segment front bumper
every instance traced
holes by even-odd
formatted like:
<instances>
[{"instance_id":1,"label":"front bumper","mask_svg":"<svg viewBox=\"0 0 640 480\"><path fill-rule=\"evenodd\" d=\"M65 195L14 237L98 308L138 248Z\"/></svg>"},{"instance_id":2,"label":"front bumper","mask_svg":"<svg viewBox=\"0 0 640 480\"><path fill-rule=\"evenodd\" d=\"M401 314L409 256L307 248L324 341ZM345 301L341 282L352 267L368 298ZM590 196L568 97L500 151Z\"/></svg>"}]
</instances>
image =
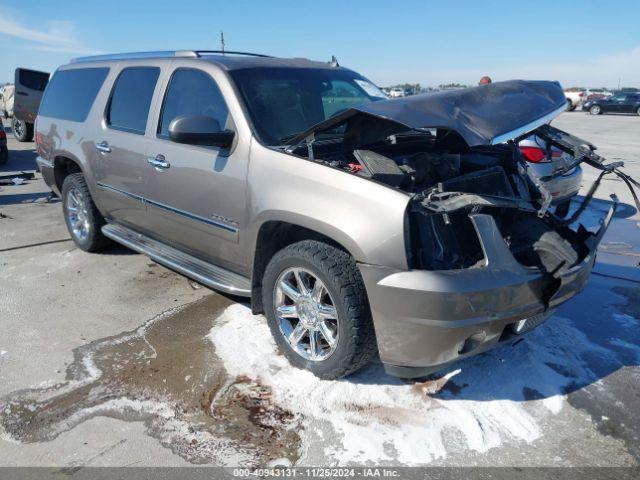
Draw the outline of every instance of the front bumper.
<instances>
[{"instance_id":1,"label":"front bumper","mask_svg":"<svg viewBox=\"0 0 640 480\"><path fill-rule=\"evenodd\" d=\"M521 320L546 314L581 291L586 283L595 261L596 248L615 212L615 202L597 233L588 240L589 254L578 264L556 279L543 274L540 270L523 266L516 261L498 230L493 216L480 214L470 215L480 239L487 263L483 267L446 271L403 271L376 265L360 264L359 267L368 293L377 339L380 356L389 374L409 378L420 377L441 369L449 363L486 350L514 337L512 326Z\"/></svg>"},{"instance_id":2,"label":"front bumper","mask_svg":"<svg viewBox=\"0 0 640 480\"><path fill-rule=\"evenodd\" d=\"M38 168L41 173L46 184L56 195L60 196L61 194L56 185L54 170L54 166L52 162L39 156L36 159L36 161Z\"/></svg>"}]
</instances>

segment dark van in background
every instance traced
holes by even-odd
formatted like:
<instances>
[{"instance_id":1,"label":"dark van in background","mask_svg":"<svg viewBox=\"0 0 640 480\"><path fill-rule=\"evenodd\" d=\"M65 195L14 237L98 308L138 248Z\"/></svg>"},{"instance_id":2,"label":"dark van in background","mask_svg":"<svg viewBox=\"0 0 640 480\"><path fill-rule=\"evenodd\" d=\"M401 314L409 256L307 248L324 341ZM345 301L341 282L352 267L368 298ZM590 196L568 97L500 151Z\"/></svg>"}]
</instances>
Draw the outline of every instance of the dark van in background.
<instances>
[{"instance_id":1,"label":"dark van in background","mask_svg":"<svg viewBox=\"0 0 640 480\"><path fill-rule=\"evenodd\" d=\"M38 71L18 67L15 71L15 92L13 110L12 129L15 139L21 142L33 141L34 127L35 121L44 91L49 81L50 73Z\"/></svg>"}]
</instances>

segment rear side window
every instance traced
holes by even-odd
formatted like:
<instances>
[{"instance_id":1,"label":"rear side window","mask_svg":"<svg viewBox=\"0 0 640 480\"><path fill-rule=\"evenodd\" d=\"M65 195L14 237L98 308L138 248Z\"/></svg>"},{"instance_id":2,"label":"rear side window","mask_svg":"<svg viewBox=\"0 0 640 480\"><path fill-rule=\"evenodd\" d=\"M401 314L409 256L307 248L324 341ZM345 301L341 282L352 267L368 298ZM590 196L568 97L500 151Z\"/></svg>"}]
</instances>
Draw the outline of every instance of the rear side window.
<instances>
[{"instance_id":1,"label":"rear side window","mask_svg":"<svg viewBox=\"0 0 640 480\"><path fill-rule=\"evenodd\" d=\"M78 122L84 122L109 71L109 68L87 68L83 69L62 70L55 73L47 88L39 110L39 115L49 117Z\"/></svg>"},{"instance_id":2,"label":"rear side window","mask_svg":"<svg viewBox=\"0 0 640 480\"><path fill-rule=\"evenodd\" d=\"M133 133L144 134L152 98L160 71L158 67L131 67L123 70L118 77L112 92L107 112L107 123L113 128Z\"/></svg>"},{"instance_id":3,"label":"rear side window","mask_svg":"<svg viewBox=\"0 0 640 480\"><path fill-rule=\"evenodd\" d=\"M181 115L205 115L216 119L219 123L221 128L224 129L229 115L228 109L223 97L215 81L206 73L200 70L192 69L177 69L172 76L165 97L158 133L162 136L168 136L168 131L171 121Z\"/></svg>"},{"instance_id":4,"label":"rear side window","mask_svg":"<svg viewBox=\"0 0 640 480\"><path fill-rule=\"evenodd\" d=\"M19 80L20 84L27 88L34 90L40 91L44 91L46 87L49 80L49 73L30 70L21 69L19 72Z\"/></svg>"}]
</instances>

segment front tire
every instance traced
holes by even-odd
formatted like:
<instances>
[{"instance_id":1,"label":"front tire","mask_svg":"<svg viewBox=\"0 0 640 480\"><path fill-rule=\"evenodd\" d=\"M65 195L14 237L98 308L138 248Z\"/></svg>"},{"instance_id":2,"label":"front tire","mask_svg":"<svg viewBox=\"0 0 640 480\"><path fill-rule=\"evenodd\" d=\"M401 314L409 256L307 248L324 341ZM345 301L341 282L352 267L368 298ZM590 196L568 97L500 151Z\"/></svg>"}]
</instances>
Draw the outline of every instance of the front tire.
<instances>
[{"instance_id":1,"label":"front tire","mask_svg":"<svg viewBox=\"0 0 640 480\"><path fill-rule=\"evenodd\" d=\"M269 327L279 348L293 366L310 371L321 379L336 379L353 373L367 364L376 353L376 340L364 283L354 260L348 253L320 241L306 240L288 246L275 254L267 266L263 279L263 302Z\"/></svg>"},{"instance_id":2,"label":"front tire","mask_svg":"<svg viewBox=\"0 0 640 480\"><path fill-rule=\"evenodd\" d=\"M639 117L640 115L640 107L638 107L637 111L636 109L636 113Z\"/></svg>"},{"instance_id":3,"label":"front tire","mask_svg":"<svg viewBox=\"0 0 640 480\"><path fill-rule=\"evenodd\" d=\"M20 142L29 142L33 140L33 124L28 123L22 120L20 120L14 117L12 120L12 129L14 138Z\"/></svg>"},{"instance_id":4,"label":"front tire","mask_svg":"<svg viewBox=\"0 0 640 480\"><path fill-rule=\"evenodd\" d=\"M589 112L592 115L600 115L602 112L601 107L598 105L594 105L590 107Z\"/></svg>"},{"instance_id":5,"label":"front tire","mask_svg":"<svg viewBox=\"0 0 640 480\"><path fill-rule=\"evenodd\" d=\"M97 251L112 243L109 239L103 235L101 229L105 222L92 199L89 189L82 173L74 173L67 176L64 180L62 188L62 201L65 220L68 230L74 243L82 250L89 252Z\"/></svg>"},{"instance_id":6,"label":"front tire","mask_svg":"<svg viewBox=\"0 0 640 480\"><path fill-rule=\"evenodd\" d=\"M576 108L575 104L574 106L571 100L567 99L567 111L574 111Z\"/></svg>"}]
</instances>

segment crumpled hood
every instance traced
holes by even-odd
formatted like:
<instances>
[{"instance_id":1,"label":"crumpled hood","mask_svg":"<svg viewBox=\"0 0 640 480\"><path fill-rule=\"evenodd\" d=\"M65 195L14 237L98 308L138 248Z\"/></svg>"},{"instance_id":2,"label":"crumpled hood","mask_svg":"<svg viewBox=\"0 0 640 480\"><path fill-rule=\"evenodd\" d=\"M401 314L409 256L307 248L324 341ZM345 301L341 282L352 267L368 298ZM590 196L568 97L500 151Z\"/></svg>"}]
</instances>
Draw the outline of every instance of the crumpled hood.
<instances>
[{"instance_id":1,"label":"crumpled hood","mask_svg":"<svg viewBox=\"0 0 640 480\"><path fill-rule=\"evenodd\" d=\"M315 125L292 140L291 145L299 144L313 134L323 131L358 116L367 115L387 120L408 129L447 129L456 131L471 146L487 145L501 143L529 132L551 120L566 108L566 99L559 82L512 80L471 88L405 97L399 99L373 102L352 108L336 116Z\"/></svg>"}]
</instances>

